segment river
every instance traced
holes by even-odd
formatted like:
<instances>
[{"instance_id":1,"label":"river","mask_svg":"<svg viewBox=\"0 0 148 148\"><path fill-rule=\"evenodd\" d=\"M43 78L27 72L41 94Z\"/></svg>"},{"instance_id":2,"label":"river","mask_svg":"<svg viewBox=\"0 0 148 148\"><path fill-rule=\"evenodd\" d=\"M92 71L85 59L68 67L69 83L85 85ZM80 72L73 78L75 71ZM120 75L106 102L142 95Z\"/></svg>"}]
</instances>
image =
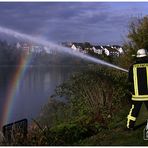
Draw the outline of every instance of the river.
<instances>
[{"instance_id":1,"label":"river","mask_svg":"<svg viewBox=\"0 0 148 148\"><path fill-rule=\"evenodd\" d=\"M56 87L57 86L61 84L65 81L69 79L72 74L79 71L83 67L59 66L52 66L50 67L28 67L25 74L20 82L18 93L16 93L15 97L11 98L12 101L9 102L7 106L5 106L6 101L8 94L8 89L12 89L8 86L12 85L10 83L12 79L13 71L14 68L10 67L1 67L0 70L0 118L2 121L4 114L3 110L9 111L10 112L10 116L8 119L7 123L9 123L26 118L29 120L38 116L42 108L47 102L50 96L53 94ZM6 107L5 109L3 108Z\"/></svg>"}]
</instances>

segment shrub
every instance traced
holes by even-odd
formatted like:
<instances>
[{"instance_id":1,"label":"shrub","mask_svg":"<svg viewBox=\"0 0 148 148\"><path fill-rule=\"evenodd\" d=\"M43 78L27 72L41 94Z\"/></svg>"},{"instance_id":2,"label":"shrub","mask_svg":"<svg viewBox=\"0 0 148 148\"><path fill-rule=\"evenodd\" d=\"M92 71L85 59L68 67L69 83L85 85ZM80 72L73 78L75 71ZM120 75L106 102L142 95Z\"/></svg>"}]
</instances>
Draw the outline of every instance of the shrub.
<instances>
[{"instance_id":1,"label":"shrub","mask_svg":"<svg viewBox=\"0 0 148 148\"><path fill-rule=\"evenodd\" d=\"M125 73L121 72L111 69L109 69L94 67L95 68L72 76L72 78L67 82L63 84L56 89L56 93L55 97L60 96L66 98L68 107L66 108L68 109L67 113L70 119L70 116L73 120L75 117L79 117L87 114L87 115L92 117L99 122L102 122L103 124L107 122L109 117L111 117L115 110L119 108L121 104L127 100L126 96L128 93L128 87L126 82L127 76Z\"/></svg>"}]
</instances>

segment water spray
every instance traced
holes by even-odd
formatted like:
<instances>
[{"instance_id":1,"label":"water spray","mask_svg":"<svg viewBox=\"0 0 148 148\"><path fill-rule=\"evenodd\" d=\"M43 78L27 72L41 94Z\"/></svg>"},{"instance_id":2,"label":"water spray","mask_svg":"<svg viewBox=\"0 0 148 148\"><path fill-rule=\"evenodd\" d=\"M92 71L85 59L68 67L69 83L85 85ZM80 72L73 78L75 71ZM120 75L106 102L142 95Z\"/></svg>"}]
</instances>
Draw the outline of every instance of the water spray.
<instances>
[{"instance_id":1,"label":"water spray","mask_svg":"<svg viewBox=\"0 0 148 148\"><path fill-rule=\"evenodd\" d=\"M69 53L67 54L73 55L77 57L82 58L88 61L91 61L95 63L105 65L109 67L110 67L126 72L127 72L129 71L125 69L120 67L113 64L111 64L102 60L98 59L82 53L80 52L73 52L70 48L61 46L46 40L42 38L37 37L33 37L33 36L22 33L19 32L14 30L3 27L0 26L0 32L19 39L22 38L20 39L25 39L31 41L35 43L42 44L40 45L46 46L50 49L53 49L57 51L57 52L64 53L62 52L67 53Z\"/></svg>"}]
</instances>

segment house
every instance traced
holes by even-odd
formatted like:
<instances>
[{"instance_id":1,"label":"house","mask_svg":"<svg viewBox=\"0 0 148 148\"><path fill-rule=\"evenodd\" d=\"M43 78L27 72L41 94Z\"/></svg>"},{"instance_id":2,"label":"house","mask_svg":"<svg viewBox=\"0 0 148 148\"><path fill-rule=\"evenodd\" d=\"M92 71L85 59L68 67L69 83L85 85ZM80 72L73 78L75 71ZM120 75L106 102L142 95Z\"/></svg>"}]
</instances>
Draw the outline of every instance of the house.
<instances>
[{"instance_id":1,"label":"house","mask_svg":"<svg viewBox=\"0 0 148 148\"><path fill-rule=\"evenodd\" d=\"M74 52L82 52L84 50L84 46L83 43L72 43L71 48L72 48Z\"/></svg>"},{"instance_id":2,"label":"house","mask_svg":"<svg viewBox=\"0 0 148 148\"><path fill-rule=\"evenodd\" d=\"M92 49L93 47L89 42L85 42L83 46L84 46L84 49L87 54L89 50L94 50Z\"/></svg>"},{"instance_id":3,"label":"house","mask_svg":"<svg viewBox=\"0 0 148 148\"><path fill-rule=\"evenodd\" d=\"M123 50L121 46L117 45L109 45L103 46L97 45L93 45L88 42L81 43L73 42L63 42L62 45L66 47L72 48L73 52L80 52L86 54L90 52L88 51L93 51L95 53L100 55L104 53L105 55L110 56L114 56L119 57L119 55L123 53Z\"/></svg>"},{"instance_id":4,"label":"house","mask_svg":"<svg viewBox=\"0 0 148 148\"><path fill-rule=\"evenodd\" d=\"M16 48L18 49L21 48L21 45L18 41L16 44Z\"/></svg>"},{"instance_id":5,"label":"house","mask_svg":"<svg viewBox=\"0 0 148 148\"><path fill-rule=\"evenodd\" d=\"M112 56L119 57L120 54L119 51L113 48L109 48L109 50L110 54L108 55Z\"/></svg>"},{"instance_id":6,"label":"house","mask_svg":"<svg viewBox=\"0 0 148 148\"><path fill-rule=\"evenodd\" d=\"M113 45L110 47L114 48L119 51L120 54L123 54L124 52L122 47L118 45Z\"/></svg>"},{"instance_id":7,"label":"house","mask_svg":"<svg viewBox=\"0 0 148 148\"><path fill-rule=\"evenodd\" d=\"M31 46L27 43L21 42L17 42L16 44L16 48L19 49L28 54L30 53Z\"/></svg>"},{"instance_id":8,"label":"house","mask_svg":"<svg viewBox=\"0 0 148 148\"><path fill-rule=\"evenodd\" d=\"M108 49L107 50L108 46L100 46L102 50L102 52L108 56L110 55L110 53Z\"/></svg>"},{"instance_id":9,"label":"house","mask_svg":"<svg viewBox=\"0 0 148 148\"><path fill-rule=\"evenodd\" d=\"M92 50L93 46L88 42L84 42L86 43L73 43L71 44L71 48L72 48L74 52L80 52L85 54L89 52L89 50Z\"/></svg>"},{"instance_id":10,"label":"house","mask_svg":"<svg viewBox=\"0 0 148 148\"><path fill-rule=\"evenodd\" d=\"M27 43L23 43L21 46L22 50L26 53L29 54L30 52L30 47Z\"/></svg>"},{"instance_id":11,"label":"house","mask_svg":"<svg viewBox=\"0 0 148 148\"><path fill-rule=\"evenodd\" d=\"M103 48L102 50L101 46L97 45L98 46L93 46L92 48L93 52L99 54L99 55L103 53Z\"/></svg>"},{"instance_id":12,"label":"house","mask_svg":"<svg viewBox=\"0 0 148 148\"><path fill-rule=\"evenodd\" d=\"M101 46L101 48L105 55L106 54L108 56L119 57L120 53L117 49L111 46L107 45L108 46Z\"/></svg>"},{"instance_id":13,"label":"house","mask_svg":"<svg viewBox=\"0 0 148 148\"><path fill-rule=\"evenodd\" d=\"M118 57L120 55L119 51L115 48L113 48L110 46L101 46L104 52L107 56L114 56Z\"/></svg>"},{"instance_id":14,"label":"house","mask_svg":"<svg viewBox=\"0 0 148 148\"><path fill-rule=\"evenodd\" d=\"M38 45L32 45L31 50L31 52L34 52L39 53L43 51L42 47Z\"/></svg>"}]
</instances>

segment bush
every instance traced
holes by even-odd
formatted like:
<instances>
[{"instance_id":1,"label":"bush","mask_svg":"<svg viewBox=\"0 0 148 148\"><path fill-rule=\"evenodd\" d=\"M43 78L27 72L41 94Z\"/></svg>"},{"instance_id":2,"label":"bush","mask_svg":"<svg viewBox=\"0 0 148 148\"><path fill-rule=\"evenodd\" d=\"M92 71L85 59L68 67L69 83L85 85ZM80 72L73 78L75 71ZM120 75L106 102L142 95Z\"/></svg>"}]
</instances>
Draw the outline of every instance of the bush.
<instances>
[{"instance_id":1,"label":"bush","mask_svg":"<svg viewBox=\"0 0 148 148\"><path fill-rule=\"evenodd\" d=\"M62 122L68 122L84 115L90 116L95 121L102 124L107 124L109 120L112 116L119 108L122 104L123 103L127 101L128 87L126 82L127 76L125 73L117 71L118 70L109 69L94 67L93 69L86 71L77 74L72 76L70 80L58 87L52 101L43 109L42 114L44 116L40 116L40 120L43 124L50 125L52 121L53 123L52 125L58 124ZM65 98L65 102L55 101L57 100L55 99L60 97Z\"/></svg>"},{"instance_id":2,"label":"bush","mask_svg":"<svg viewBox=\"0 0 148 148\"><path fill-rule=\"evenodd\" d=\"M127 37L129 39L124 43L123 47L124 51L124 55L121 56L119 61L122 65L123 66L127 68L128 66L129 68L129 65L135 61L135 57L131 55L136 55L138 49L143 48L148 50L148 16L143 16L145 17L139 17L133 18L129 24L129 29Z\"/></svg>"},{"instance_id":3,"label":"bush","mask_svg":"<svg viewBox=\"0 0 148 148\"><path fill-rule=\"evenodd\" d=\"M89 118L86 116L82 116L84 117L79 118L76 120L69 123L62 123L56 126L53 126L49 128L47 127L42 128L39 124L35 124L29 131L28 138L28 142L27 140L28 145L67 145L72 145L79 141L80 141L97 133L102 129L101 125L96 122L92 122L91 118L87 119Z\"/></svg>"}]
</instances>

